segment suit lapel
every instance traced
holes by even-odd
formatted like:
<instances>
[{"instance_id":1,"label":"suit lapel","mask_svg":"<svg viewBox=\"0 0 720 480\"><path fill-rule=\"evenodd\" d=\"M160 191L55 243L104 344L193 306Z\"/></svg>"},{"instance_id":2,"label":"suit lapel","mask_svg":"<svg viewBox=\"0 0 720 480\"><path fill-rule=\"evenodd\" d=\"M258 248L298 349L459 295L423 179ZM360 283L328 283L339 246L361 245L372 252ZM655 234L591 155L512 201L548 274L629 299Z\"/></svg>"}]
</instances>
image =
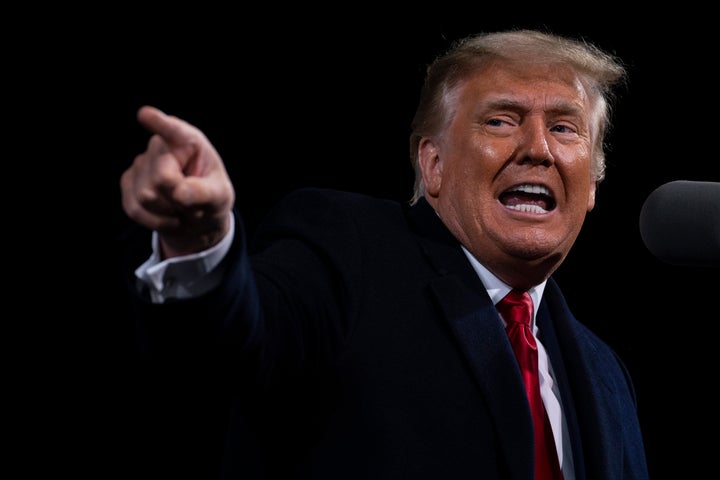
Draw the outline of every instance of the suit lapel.
<instances>
[{"instance_id":1,"label":"suit lapel","mask_svg":"<svg viewBox=\"0 0 720 480\"><path fill-rule=\"evenodd\" d=\"M606 364L603 356L598 353L594 338L572 315L556 283L552 279L548 281L538 319L539 325L543 332L541 340L545 345L561 390L563 405L573 446L573 455L577 478L586 478L586 474L594 478L620 478L624 467L619 463L623 456L622 426L615 412L621 410L615 390L615 382L610 374L616 366Z\"/></svg>"},{"instance_id":2,"label":"suit lapel","mask_svg":"<svg viewBox=\"0 0 720 480\"><path fill-rule=\"evenodd\" d=\"M518 367L497 311L489 299L468 290L456 276L449 276L432 282L431 287L460 348L470 367L478 386L487 402L489 413L496 421L496 431L504 460L511 478L531 478L533 474L533 445L532 421Z\"/></svg>"},{"instance_id":3,"label":"suit lapel","mask_svg":"<svg viewBox=\"0 0 720 480\"><path fill-rule=\"evenodd\" d=\"M582 450L582 444L575 405L563 359L555 330L546 301L542 301L538 309L537 319L540 335L539 339L545 348L552 366L555 382L559 391L564 415L567 426L572 450L574 471L576 478L586 478Z\"/></svg>"},{"instance_id":4,"label":"suit lapel","mask_svg":"<svg viewBox=\"0 0 720 480\"><path fill-rule=\"evenodd\" d=\"M478 386L487 402L490 416L495 419L497 436L505 463L511 478L531 478L533 474L533 439L531 415L520 373L501 320L483 285L462 251L459 244L444 226L430 206L423 199L417 206L412 208L410 218L419 234L419 242L429 262L433 264L439 276L430 283L430 288L447 322L459 348L469 365Z\"/></svg>"}]
</instances>

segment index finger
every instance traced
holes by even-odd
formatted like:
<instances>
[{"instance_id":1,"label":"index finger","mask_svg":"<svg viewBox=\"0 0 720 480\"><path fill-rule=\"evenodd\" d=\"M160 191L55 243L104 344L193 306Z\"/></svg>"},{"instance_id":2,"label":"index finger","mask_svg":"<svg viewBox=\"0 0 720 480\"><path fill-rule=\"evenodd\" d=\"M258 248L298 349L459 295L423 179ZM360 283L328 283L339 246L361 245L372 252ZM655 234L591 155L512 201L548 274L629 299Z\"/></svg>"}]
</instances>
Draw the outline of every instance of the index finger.
<instances>
[{"instance_id":1,"label":"index finger","mask_svg":"<svg viewBox=\"0 0 720 480\"><path fill-rule=\"evenodd\" d=\"M138 121L149 131L160 136L170 145L181 145L188 142L193 135L194 131L191 126L182 120L176 117L168 115L159 109L148 105L142 107L138 110L137 117Z\"/></svg>"}]
</instances>

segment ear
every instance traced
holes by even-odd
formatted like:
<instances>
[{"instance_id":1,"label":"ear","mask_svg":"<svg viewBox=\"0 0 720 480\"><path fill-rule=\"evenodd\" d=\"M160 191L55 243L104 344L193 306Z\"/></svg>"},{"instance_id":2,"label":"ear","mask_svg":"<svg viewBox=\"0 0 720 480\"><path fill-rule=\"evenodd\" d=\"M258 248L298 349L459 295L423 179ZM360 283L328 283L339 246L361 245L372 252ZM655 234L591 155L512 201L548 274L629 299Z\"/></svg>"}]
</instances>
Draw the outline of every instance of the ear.
<instances>
[{"instance_id":1,"label":"ear","mask_svg":"<svg viewBox=\"0 0 720 480\"><path fill-rule=\"evenodd\" d=\"M419 143L418 159L426 193L432 197L438 197L442 181L442 163L440 159L439 150L437 145L432 139L425 137Z\"/></svg>"},{"instance_id":2,"label":"ear","mask_svg":"<svg viewBox=\"0 0 720 480\"><path fill-rule=\"evenodd\" d=\"M595 203L596 194L597 186L597 182L593 181L591 184L589 193L588 198L587 211L589 212L593 210Z\"/></svg>"}]
</instances>

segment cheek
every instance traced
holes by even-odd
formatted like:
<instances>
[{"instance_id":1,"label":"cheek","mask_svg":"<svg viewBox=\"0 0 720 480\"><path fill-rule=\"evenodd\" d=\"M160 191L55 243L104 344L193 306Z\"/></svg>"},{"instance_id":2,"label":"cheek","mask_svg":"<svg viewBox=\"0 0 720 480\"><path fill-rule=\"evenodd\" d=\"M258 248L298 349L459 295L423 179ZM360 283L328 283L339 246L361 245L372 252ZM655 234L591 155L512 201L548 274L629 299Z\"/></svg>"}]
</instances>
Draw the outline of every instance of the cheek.
<instances>
[{"instance_id":1,"label":"cheek","mask_svg":"<svg viewBox=\"0 0 720 480\"><path fill-rule=\"evenodd\" d=\"M556 152L555 156L556 160L555 165L558 170L561 174L566 184L571 186L574 190L578 191L582 190L590 197L594 197L595 182L593 176L589 149L584 146L580 148L572 148L562 151Z\"/></svg>"},{"instance_id":2,"label":"cheek","mask_svg":"<svg viewBox=\"0 0 720 480\"><path fill-rule=\"evenodd\" d=\"M490 162L494 160L498 162L503 163L506 159L511 157L516 150L515 142L507 141L490 141L486 140L478 143L474 145L475 156L476 155L483 158Z\"/></svg>"},{"instance_id":3,"label":"cheek","mask_svg":"<svg viewBox=\"0 0 720 480\"><path fill-rule=\"evenodd\" d=\"M459 158L463 165L462 170L466 181L477 181L478 177L484 177L493 178L506 162L508 158L512 158L514 150L512 146L507 142L494 142L485 140L481 142L469 143L465 148L458 151Z\"/></svg>"},{"instance_id":4,"label":"cheek","mask_svg":"<svg viewBox=\"0 0 720 480\"><path fill-rule=\"evenodd\" d=\"M592 159L592 149L590 143L585 140L563 146L560 155L564 158L569 159L568 163L572 168L586 172L591 172Z\"/></svg>"}]
</instances>

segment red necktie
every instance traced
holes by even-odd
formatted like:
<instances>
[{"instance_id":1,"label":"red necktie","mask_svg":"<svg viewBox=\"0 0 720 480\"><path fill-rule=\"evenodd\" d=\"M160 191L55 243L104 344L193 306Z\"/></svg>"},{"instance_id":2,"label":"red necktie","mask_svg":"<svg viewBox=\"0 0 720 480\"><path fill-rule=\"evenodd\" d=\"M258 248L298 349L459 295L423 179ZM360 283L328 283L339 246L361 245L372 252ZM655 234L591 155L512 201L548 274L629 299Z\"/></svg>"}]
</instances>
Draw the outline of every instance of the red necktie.
<instances>
[{"instance_id":1,"label":"red necktie","mask_svg":"<svg viewBox=\"0 0 720 480\"><path fill-rule=\"evenodd\" d=\"M540 393L538 370L538 361L537 346L530 326L533 308L532 301L528 293L517 290L513 290L496 305L498 310L507 323L506 329L521 370L529 402L534 424L535 454L535 480L549 480L562 478L550 424L546 414Z\"/></svg>"}]
</instances>

